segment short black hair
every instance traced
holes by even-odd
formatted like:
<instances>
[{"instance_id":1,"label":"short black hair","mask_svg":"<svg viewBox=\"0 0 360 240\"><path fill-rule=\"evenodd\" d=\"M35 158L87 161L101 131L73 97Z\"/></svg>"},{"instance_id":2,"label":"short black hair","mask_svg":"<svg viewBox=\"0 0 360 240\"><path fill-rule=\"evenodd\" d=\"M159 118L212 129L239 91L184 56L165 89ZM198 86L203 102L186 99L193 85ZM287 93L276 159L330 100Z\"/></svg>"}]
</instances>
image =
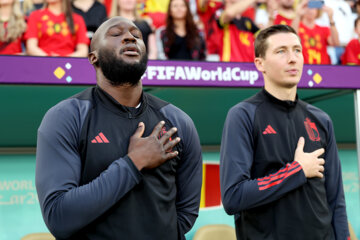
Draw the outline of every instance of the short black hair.
<instances>
[{"instance_id":1,"label":"short black hair","mask_svg":"<svg viewBox=\"0 0 360 240\"><path fill-rule=\"evenodd\" d=\"M255 57L265 57L265 54L268 47L267 43L267 39L271 36L280 33L292 33L298 36L295 30L291 27L287 25L280 24L278 25L274 25L270 27L263 29L257 36L255 40L254 47L255 45Z\"/></svg>"}]
</instances>

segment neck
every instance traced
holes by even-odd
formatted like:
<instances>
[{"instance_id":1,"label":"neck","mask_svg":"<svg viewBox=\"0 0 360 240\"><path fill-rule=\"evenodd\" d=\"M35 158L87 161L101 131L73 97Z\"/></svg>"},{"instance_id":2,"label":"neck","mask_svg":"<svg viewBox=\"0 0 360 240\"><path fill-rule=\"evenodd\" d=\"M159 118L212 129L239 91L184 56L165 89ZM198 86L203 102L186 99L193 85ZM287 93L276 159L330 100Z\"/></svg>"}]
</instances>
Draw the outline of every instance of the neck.
<instances>
[{"instance_id":1,"label":"neck","mask_svg":"<svg viewBox=\"0 0 360 240\"><path fill-rule=\"evenodd\" d=\"M48 7L47 7L50 12L52 12L52 13L57 15L62 13L63 12L62 7L62 1L59 1L55 2L49 3Z\"/></svg>"},{"instance_id":2,"label":"neck","mask_svg":"<svg viewBox=\"0 0 360 240\"><path fill-rule=\"evenodd\" d=\"M121 10L120 9L119 16L121 16L128 19L133 21L135 20L135 16L133 11Z\"/></svg>"},{"instance_id":3,"label":"neck","mask_svg":"<svg viewBox=\"0 0 360 240\"><path fill-rule=\"evenodd\" d=\"M175 33L182 37L186 35L186 24L184 19L174 19L175 31Z\"/></svg>"},{"instance_id":4,"label":"neck","mask_svg":"<svg viewBox=\"0 0 360 240\"><path fill-rule=\"evenodd\" d=\"M274 86L270 84L265 84L264 89L276 98L283 101L295 101L296 97L297 88L296 84L294 87L290 88L281 87L277 86Z\"/></svg>"},{"instance_id":5,"label":"neck","mask_svg":"<svg viewBox=\"0 0 360 240\"><path fill-rule=\"evenodd\" d=\"M94 3L94 0L75 0L73 3L75 7L78 7L76 8L83 10L81 11L87 12L91 7Z\"/></svg>"},{"instance_id":6,"label":"neck","mask_svg":"<svg viewBox=\"0 0 360 240\"><path fill-rule=\"evenodd\" d=\"M281 9L279 11L280 14L285 17L289 19L293 19L295 15L295 12L293 8L287 8L281 7Z\"/></svg>"},{"instance_id":7,"label":"neck","mask_svg":"<svg viewBox=\"0 0 360 240\"><path fill-rule=\"evenodd\" d=\"M306 27L310 28L313 28L315 25L315 20L311 20L304 18L303 20L302 18L302 22Z\"/></svg>"},{"instance_id":8,"label":"neck","mask_svg":"<svg viewBox=\"0 0 360 240\"><path fill-rule=\"evenodd\" d=\"M5 5L1 5L0 8L0 20L3 21L7 22L10 18L12 10L12 6L11 4L7 4Z\"/></svg>"},{"instance_id":9,"label":"neck","mask_svg":"<svg viewBox=\"0 0 360 240\"><path fill-rule=\"evenodd\" d=\"M97 83L99 87L109 94L111 96L120 104L124 106L131 107L136 107L140 102L142 91L142 85L141 81L135 86L128 85L114 86L110 84L109 80L108 80L101 74L97 74L98 83Z\"/></svg>"}]
</instances>

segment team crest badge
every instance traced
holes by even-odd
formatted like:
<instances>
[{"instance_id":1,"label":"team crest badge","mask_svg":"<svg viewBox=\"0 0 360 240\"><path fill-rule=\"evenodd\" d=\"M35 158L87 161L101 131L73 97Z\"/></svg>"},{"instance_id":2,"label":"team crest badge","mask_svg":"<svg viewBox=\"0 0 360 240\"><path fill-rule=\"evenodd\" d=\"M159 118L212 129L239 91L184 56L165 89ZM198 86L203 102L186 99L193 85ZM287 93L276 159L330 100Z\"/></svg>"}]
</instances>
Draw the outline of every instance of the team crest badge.
<instances>
[{"instance_id":1,"label":"team crest badge","mask_svg":"<svg viewBox=\"0 0 360 240\"><path fill-rule=\"evenodd\" d=\"M320 136L317 128L314 122L310 122L312 121L308 118L306 118L304 122L305 128L309 137L311 141L320 141Z\"/></svg>"}]
</instances>

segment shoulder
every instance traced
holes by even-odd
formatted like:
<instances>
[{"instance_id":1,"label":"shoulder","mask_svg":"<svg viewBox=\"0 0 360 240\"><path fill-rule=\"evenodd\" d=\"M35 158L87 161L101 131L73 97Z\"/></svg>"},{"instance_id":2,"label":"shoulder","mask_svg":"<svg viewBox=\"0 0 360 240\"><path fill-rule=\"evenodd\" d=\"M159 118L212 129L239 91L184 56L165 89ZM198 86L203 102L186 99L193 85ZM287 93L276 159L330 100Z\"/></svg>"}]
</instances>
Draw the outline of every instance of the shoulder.
<instances>
[{"instance_id":1,"label":"shoulder","mask_svg":"<svg viewBox=\"0 0 360 240\"><path fill-rule=\"evenodd\" d=\"M243 118L247 116L247 117L252 118L252 117L255 113L258 106L258 105L253 103L253 102L247 100L243 100L245 101L240 102L229 109L227 118L228 117Z\"/></svg>"},{"instance_id":2,"label":"shoulder","mask_svg":"<svg viewBox=\"0 0 360 240\"><path fill-rule=\"evenodd\" d=\"M323 123L327 123L331 122L331 119L327 113L317 107L316 107L301 100L299 102L303 105L305 109L318 119L319 121Z\"/></svg>"},{"instance_id":3,"label":"shoulder","mask_svg":"<svg viewBox=\"0 0 360 240\"><path fill-rule=\"evenodd\" d=\"M317 31L328 32L330 31L330 28L326 26L315 25L317 30Z\"/></svg>"},{"instance_id":4,"label":"shoulder","mask_svg":"<svg viewBox=\"0 0 360 240\"><path fill-rule=\"evenodd\" d=\"M28 18L30 19L34 18L38 18L44 15L45 13L46 15L46 10L44 9L38 9L40 10L35 10L31 12Z\"/></svg>"},{"instance_id":5,"label":"shoulder","mask_svg":"<svg viewBox=\"0 0 360 240\"><path fill-rule=\"evenodd\" d=\"M349 40L348 46L360 46L360 44L359 39L354 38L354 40L353 38L350 42Z\"/></svg>"},{"instance_id":6,"label":"shoulder","mask_svg":"<svg viewBox=\"0 0 360 240\"><path fill-rule=\"evenodd\" d=\"M193 122L191 118L182 110L176 106L170 103L166 104L168 105L163 106L160 110L167 118L171 120L175 120L180 123L191 123Z\"/></svg>"},{"instance_id":7,"label":"shoulder","mask_svg":"<svg viewBox=\"0 0 360 240\"><path fill-rule=\"evenodd\" d=\"M100 10L106 10L106 9L104 5L104 4L101 3L97 1L96 0L93 6L93 8L98 8Z\"/></svg>"},{"instance_id":8,"label":"shoulder","mask_svg":"<svg viewBox=\"0 0 360 240\"><path fill-rule=\"evenodd\" d=\"M62 125L66 125L70 123L79 124L84 120L91 107L93 106L92 95L93 88L89 88L71 97L60 102L48 110L43 119L42 125L47 122L51 122L51 125L57 126Z\"/></svg>"},{"instance_id":9,"label":"shoulder","mask_svg":"<svg viewBox=\"0 0 360 240\"><path fill-rule=\"evenodd\" d=\"M80 22L80 21L84 22L84 20L82 16L80 14L73 12L73 16L74 22Z\"/></svg>"},{"instance_id":10,"label":"shoulder","mask_svg":"<svg viewBox=\"0 0 360 240\"><path fill-rule=\"evenodd\" d=\"M151 107L157 110L159 110L163 107L169 104L169 103L155 96L145 92L143 93L146 98L149 105Z\"/></svg>"},{"instance_id":11,"label":"shoulder","mask_svg":"<svg viewBox=\"0 0 360 240\"><path fill-rule=\"evenodd\" d=\"M160 27L155 31L159 33L161 34L159 35L163 35L166 31L166 26L162 26Z\"/></svg>"},{"instance_id":12,"label":"shoulder","mask_svg":"<svg viewBox=\"0 0 360 240\"><path fill-rule=\"evenodd\" d=\"M249 98L233 106L228 112L227 118L241 119L245 119L248 121L253 122L257 109L264 103L265 99L264 99L262 91L261 91Z\"/></svg>"},{"instance_id":13,"label":"shoulder","mask_svg":"<svg viewBox=\"0 0 360 240\"><path fill-rule=\"evenodd\" d=\"M166 27L164 26L160 27L155 31L155 33L156 35L159 40L162 39L160 40L164 40L166 37Z\"/></svg>"},{"instance_id":14,"label":"shoulder","mask_svg":"<svg viewBox=\"0 0 360 240\"><path fill-rule=\"evenodd\" d=\"M152 95L148 94L147 93L147 97L149 105L156 111L158 111L175 126L182 129L187 128L193 128L193 122L191 118L182 110L176 106L170 103L160 99Z\"/></svg>"}]
</instances>

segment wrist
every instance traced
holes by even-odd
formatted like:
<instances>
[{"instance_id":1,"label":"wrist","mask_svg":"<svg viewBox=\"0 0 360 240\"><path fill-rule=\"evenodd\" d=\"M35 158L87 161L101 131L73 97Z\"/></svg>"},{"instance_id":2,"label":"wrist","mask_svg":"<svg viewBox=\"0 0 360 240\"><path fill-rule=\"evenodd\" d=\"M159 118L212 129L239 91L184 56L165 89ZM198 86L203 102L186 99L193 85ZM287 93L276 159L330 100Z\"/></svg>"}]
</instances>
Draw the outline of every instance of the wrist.
<instances>
[{"instance_id":1,"label":"wrist","mask_svg":"<svg viewBox=\"0 0 360 240\"><path fill-rule=\"evenodd\" d=\"M333 20L331 21L330 22L330 26L335 26L335 22Z\"/></svg>"},{"instance_id":2,"label":"wrist","mask_svg":"<svg viewBox=\"0 0 360 240\"><path fill-rule=\"evenodd\" d=\"M136 154L130 153L129 152L128 157L139 171L141 171L144 167L144 163L140 160L141 159L137 157Z\"/></svg>"}]
</instances>

